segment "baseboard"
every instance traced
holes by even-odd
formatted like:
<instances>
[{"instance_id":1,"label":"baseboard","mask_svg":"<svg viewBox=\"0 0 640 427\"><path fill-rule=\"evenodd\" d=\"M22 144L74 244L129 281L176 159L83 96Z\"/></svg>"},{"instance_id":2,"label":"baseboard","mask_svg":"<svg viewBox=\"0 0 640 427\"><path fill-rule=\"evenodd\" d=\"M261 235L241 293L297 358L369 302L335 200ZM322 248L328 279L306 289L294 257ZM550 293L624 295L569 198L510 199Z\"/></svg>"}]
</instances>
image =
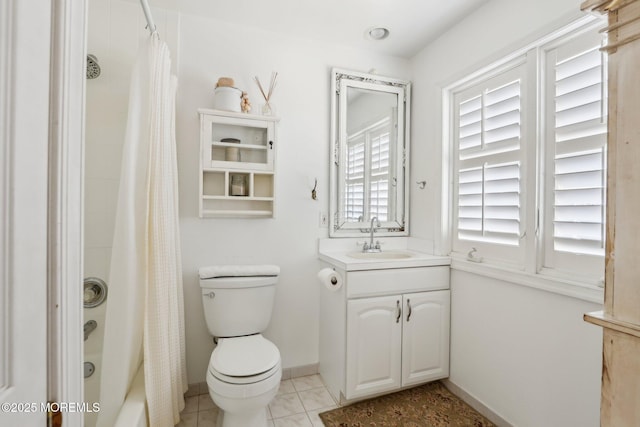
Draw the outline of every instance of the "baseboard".
<instances>
[{"instance_id":1,"label":"baseboard","mask_svg":"<svg viewBox=\"0 0 640 427\"><path fill-rule=\"evenodd\" d=\"M282 380L318 374L319 370L319 363L314 363L316 364L304 365L295 367L287 368L283 368L282 376Z\"/></svg>"},{"instance_id":2,"label":"baseboard","mask_svg":"<svg viewBox=\"0 0 640 427\"><path fill-rule=\"evenodd\" d=\"M440 381L449 391L458 397L498 427L512 427L514 426L473 396L457 385L452 382L448 379L444 379Z\"/></svg>"}]
</instances>

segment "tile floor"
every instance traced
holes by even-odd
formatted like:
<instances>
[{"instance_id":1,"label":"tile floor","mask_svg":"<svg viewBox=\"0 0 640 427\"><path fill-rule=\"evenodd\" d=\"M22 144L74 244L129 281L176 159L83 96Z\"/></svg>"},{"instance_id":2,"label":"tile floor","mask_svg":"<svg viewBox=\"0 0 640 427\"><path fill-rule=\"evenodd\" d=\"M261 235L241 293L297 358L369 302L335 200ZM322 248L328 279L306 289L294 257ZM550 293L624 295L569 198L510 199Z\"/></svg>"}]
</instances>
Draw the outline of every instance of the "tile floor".
<instances>
[{"instance_id":1,"label":"tile floor","mask_svg":"<svg viewBox=\"0 0 640 427\"><path fill-rule=\"evenodd\" d=\"M320 427L325 426L317 414L338 407L325 387L319 375L313 375L294 378L282 381L277 395L267 409L267 416L269 420L268 427ZM205 382L195 388L191 387L185 395L186 405L184 410L181 414L181 421L177 427L216 427L218 409L211 400Z\"/></svg>"}]
</instances>

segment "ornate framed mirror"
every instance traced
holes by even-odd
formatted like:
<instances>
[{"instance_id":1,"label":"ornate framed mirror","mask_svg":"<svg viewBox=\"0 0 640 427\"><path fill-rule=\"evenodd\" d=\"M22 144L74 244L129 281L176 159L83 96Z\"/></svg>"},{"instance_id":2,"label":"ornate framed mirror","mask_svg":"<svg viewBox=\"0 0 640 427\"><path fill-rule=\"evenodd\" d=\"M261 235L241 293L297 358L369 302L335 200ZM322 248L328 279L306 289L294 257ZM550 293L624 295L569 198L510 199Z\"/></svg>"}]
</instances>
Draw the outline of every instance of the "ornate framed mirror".
<instances>
[{"instance_id":1,"label":"ornate framed mirror","mask_svg":"<svg viewBox=\"0 0 640 427\"><path fill-rule=\"evenodd\" d=\"M408 236L409 127L411 82L370 74L338 69L333 69L331 78L331 152L330 181L331 187L329 227L330 237L358 237L370 232L371 227L375 226L376 236Z\"/></svg>"}]
</instances>

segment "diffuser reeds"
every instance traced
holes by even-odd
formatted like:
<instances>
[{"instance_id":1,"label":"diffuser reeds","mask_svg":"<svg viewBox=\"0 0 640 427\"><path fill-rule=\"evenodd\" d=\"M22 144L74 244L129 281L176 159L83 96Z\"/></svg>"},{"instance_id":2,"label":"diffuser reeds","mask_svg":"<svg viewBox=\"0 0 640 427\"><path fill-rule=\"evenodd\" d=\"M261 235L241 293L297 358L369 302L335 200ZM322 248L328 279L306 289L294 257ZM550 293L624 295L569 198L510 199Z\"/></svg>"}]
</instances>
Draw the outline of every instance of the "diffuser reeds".
<instances>
[{"instance_id":1,"label":"diffuser reeds","mask_svg":"<svg viewBox=\"0 0 640 427\"><path fill-rule=\"evenodd\" d=\"M258 86L261 93L265 100L265 104L263 108L263 114L272 114L272 107L270 103L271 97L277 82L277 78L278 72L272 72L268 92L265 93L265 91L257 76L254 78Z\"/></svg>"}]
</instances>

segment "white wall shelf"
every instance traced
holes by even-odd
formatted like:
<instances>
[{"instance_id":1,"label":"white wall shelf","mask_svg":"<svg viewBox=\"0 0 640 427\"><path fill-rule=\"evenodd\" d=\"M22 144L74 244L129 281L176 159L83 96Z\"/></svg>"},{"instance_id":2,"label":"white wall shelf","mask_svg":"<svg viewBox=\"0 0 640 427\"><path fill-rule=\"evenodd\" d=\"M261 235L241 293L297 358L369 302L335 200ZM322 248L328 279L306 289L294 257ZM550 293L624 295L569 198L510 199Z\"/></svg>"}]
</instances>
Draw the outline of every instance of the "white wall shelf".
<instances>
[{"instance_id":1,"label":"white wall shelf","mask_svg":"<svg viewBox=\"0 0 640 427\"><path fill-rule=\"evenodd\" d=\"M205 109L199 109L201 128L200 135L201 157L199 171L200 182L199 213L201 218L217 217L234 218L268 218L274 216L275 189L275 153L276 133L275 124L279 119L274 117ZM239 142L230 142L226 139L233 139Z\"/></svg>"}]
</instances>

